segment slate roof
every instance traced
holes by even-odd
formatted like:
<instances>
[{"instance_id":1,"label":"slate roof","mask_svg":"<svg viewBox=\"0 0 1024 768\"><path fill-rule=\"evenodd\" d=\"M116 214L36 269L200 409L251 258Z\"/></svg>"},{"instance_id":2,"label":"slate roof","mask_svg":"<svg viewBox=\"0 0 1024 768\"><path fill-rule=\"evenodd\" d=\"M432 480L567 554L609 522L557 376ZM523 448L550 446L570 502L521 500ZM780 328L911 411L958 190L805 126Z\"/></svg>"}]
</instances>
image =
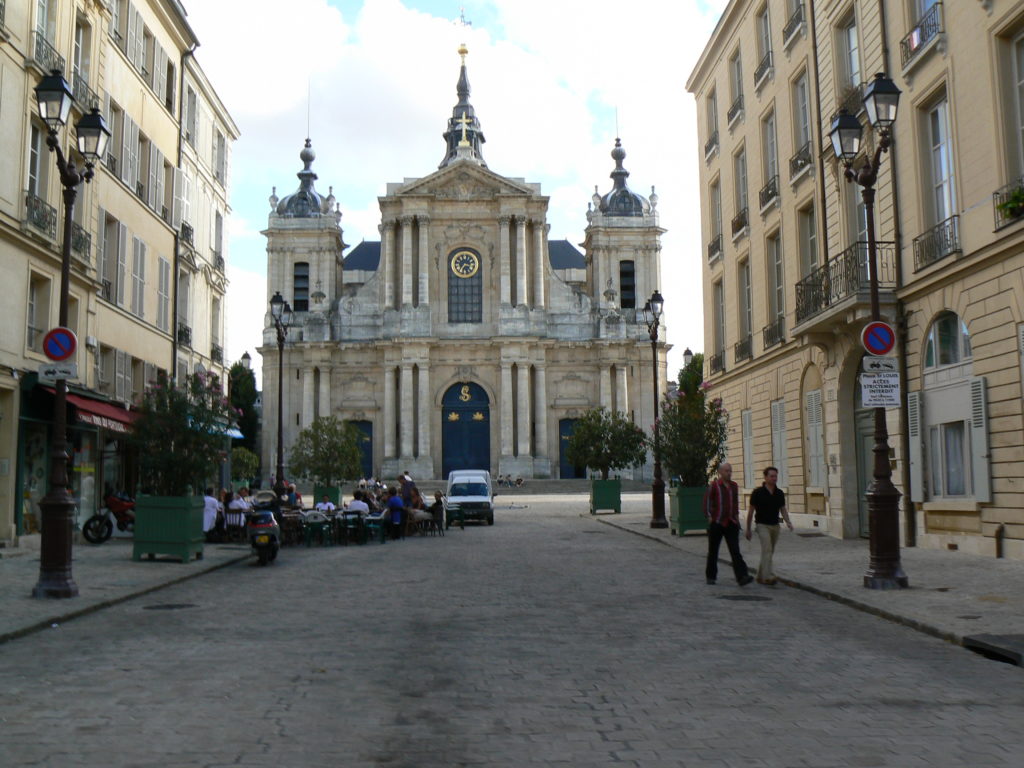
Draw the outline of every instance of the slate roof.
<instances>
[{"instance_id":1,"label":"slate roof","mask_svg":"<svg viewBox=\"0 0 1024 768\"><path fill-rule=\"evenodd\" d=\"M552 268L557 270L573 268L582 270L586 266L584 256L569 240L552 240L548 241L549 257ZM380 241L363 241L354 247L344 260L344 268L348 270L360 270L375 271L379 265L381 246Z\"/></svg>"}]
</instances>

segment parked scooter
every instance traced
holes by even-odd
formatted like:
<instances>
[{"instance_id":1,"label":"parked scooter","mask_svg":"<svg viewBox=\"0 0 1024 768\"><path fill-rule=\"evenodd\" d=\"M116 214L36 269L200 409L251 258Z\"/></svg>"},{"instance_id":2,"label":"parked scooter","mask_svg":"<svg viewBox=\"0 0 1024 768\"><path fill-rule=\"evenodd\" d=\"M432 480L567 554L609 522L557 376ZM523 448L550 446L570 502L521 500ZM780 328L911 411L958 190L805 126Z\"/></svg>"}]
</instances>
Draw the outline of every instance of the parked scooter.
<instances>
[{"instance_id":1,"label":"parked scooter","mask_svg":"<svg viewBox=\"0 0 1024 768\"><path fill-rule=\"evenodd\" d=\"M268 509L255 509L247 515L246 534L251 544L253 552L257 555L259 565L263 566L276 559L280 544L280 529L272 511Z\"/></svg>"},{"instance_id":2,"label":"parked scooter","mask_svg":"<svg viewBox=\"0 0 1024 768\"><path fill-rule=\"evenodd\" d=\"M136 501L124 494L116 494L110 493L104 499L105 507L86 521L82 529L82 534L87 541L94 544L100 544L109 539L112 535L115 522L119 531L133 531L135 519L134 510Z\"/></svg>"}]
</instances>

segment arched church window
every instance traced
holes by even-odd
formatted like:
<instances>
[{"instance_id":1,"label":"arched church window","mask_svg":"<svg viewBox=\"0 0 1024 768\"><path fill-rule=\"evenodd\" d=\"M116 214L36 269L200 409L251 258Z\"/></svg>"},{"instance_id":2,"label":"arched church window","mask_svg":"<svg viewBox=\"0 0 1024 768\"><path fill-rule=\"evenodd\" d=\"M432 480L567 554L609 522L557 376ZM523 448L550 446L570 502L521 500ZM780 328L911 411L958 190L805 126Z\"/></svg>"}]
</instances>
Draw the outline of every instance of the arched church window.
<instances>
[{"instance_id":1,"label":"arched church window","mask_svg":"<svg viewBox=\"0 0 1024 768\"><path fill-rule=\"evenodd\" d=\"M954 312L946 311L938 316L929 330L926 340L924 358L924 369L930 369L940 366L959 364L971 358L972 354L969 334L965 323Z\"/></svg>"},{"instance_id":2,"label":"arched church window","mask_svg":"<svg viewBox=\"0 0 1024 768\"><path fill-rule=\"evenodd\" d=\"M294 264L293 273L293 294L292 307L294 311L300 312L304 312L309 310L309 264L306 262L298 262Z\"/></svg>"},{"instance_id":3,"label":"arched church window","mask_svg":"<svg viewBox=\"0 0 1024 768\"><path fill-rule=\"evenodd\" d=\"M478 253L470 249L457 249L450 254L448 262L448 319L450 323L482 323L482 263Z\"/></svg>"}]
</instances>

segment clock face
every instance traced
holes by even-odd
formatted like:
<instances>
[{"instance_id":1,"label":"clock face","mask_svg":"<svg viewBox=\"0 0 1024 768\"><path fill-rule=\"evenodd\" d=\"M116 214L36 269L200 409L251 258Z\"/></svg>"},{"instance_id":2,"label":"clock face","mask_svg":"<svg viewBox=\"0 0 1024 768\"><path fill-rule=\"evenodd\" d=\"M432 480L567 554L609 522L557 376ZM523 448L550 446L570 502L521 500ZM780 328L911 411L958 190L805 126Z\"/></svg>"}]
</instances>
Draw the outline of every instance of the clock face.
<instances>
[{"instance_id":1,"label":"clock face","mask_svg":"<svg viewBox=\"0 0 1024 768\"><path fill-rule=\"evenodd\" d=\"M458 251L452 256L450 264L452 272L457 276L461 278L468 278L472 277L478 272L480 264L479 259L473 252L462 250L464 251Z\"/></svg>"}]
</instances>

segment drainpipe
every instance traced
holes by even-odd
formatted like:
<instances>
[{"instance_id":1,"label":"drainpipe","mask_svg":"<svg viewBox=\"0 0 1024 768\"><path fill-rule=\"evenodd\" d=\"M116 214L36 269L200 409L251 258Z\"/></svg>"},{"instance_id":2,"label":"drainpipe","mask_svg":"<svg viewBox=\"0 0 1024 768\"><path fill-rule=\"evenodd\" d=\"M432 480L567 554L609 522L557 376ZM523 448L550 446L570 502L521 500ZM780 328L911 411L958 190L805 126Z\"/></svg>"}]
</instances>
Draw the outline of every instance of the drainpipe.
<instances>
[{"instance_id":1,"label":"drainpipe","mask_svg":"<svg viewBox=\"0 0 1024 768\"><path fill-rule=\"evenodd\" d=\"M822 119L817 39L816 34L816 13L814 7L814 0L807 0L810 31L810 42L813 53L814 91L815 96L814 100L816 113L816 129L819 137L815 147L818 152L818 165L822 199L821 218L821 229L825 260L827 261L829 252L828 237L828 224L827 203L825 198L826 184L825 161L826 152L821 150L821 141Z\"/></svg>"},{"instance_id":2,"label":"drainpipe","mask_svg":"<svg viewBox=\"0 0 1024 768\"><path fill-rule=\"evenodd\" d=\"M170 379L177 384L177 352L179 347L178 340L178 293L180 258L180 227L174 231L174 246L172 290L172 358L170 368ZM192 44L190 48L182 52L179 62L179 70L177 151L176 168L180 170L182 165L183 151L181 126L185 101L184 96L184 75L186 58L194 55L195 49L200 45L196 42Z\"/></svg>"}]
</instances>

